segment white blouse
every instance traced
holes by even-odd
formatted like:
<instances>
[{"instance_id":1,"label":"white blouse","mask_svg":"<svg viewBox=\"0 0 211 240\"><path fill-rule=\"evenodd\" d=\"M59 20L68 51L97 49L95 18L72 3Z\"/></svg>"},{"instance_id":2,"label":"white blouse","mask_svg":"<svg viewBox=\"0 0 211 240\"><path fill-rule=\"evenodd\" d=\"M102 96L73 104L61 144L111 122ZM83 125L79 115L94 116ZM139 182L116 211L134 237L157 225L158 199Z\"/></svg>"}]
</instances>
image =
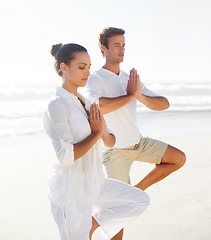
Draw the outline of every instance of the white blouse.
<instances>
[{"instance_id":1,"label":"white blouse","mask_svg":"<svg viewBox=\"0 0 211 240\"><path fill-rule=\"evenodd\" d=\"M55 95L51 100L44 114L43 120L44 122L44 128L46 132L51 139L58 160L54 167L53 167L51 175L48 181L49 189L49 197L52 202L59 207L63 207L80 198L87 192L94 192L98 191L105 178L102 165L102 144L101 139L84 155L80 158L74 161L74 153L73 144L80 142L90 135L91 131L86 112L78 99L75 95L62 88L58 87ZM80 99L85 103L85 107L89 112L90 106L90 102L79 94Z\"/></svg>"}]
</instances>

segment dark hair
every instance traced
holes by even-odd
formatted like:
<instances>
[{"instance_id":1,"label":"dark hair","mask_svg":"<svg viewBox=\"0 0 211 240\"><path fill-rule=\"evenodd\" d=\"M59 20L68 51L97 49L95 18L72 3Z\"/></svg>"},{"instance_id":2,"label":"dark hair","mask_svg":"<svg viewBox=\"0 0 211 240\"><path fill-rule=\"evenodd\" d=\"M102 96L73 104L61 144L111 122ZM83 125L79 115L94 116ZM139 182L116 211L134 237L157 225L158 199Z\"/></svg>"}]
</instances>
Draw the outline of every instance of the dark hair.
<instances>
[{"instance_id":1,"label":"dark hair","mask_svg":"<svg viewBox=\"0 0 211 240\"><path fill-rule=\"evenodd\" d=\"M108 49L108 38L113 36L116 35L124 35L125 33L125 31L124 30L120 28L109 27L104 29L103 29L101 33L100 33L98 38L99 42L99 46L100 48L102 44L103 45ZM102 50L101 51L104 57L104 54Z\"/></svg>"},{"instance_id":2,"label":"dark hair","mask_svg":"<svg viewBox=\"0 0 211 240\"><path fill-rule=\"evenodd\" d=\"M55 69L59 76L62 76L62 72L60 68L60 64L63 63L67 64L68 65L75 57L75 53L78 52L87 52L87 49L80 45L76 44L66 44L64 45L60 43L61 44L57 44L53 45L50 52L53 57L55 57L54 66Z\"/></svg>"}]
</instances>

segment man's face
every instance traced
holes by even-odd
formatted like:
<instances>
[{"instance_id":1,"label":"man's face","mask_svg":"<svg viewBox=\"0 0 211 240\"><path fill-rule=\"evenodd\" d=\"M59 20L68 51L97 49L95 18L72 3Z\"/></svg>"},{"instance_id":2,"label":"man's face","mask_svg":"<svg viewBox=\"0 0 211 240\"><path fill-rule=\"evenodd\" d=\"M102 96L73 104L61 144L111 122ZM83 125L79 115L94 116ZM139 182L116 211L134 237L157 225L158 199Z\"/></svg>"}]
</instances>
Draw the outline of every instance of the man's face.
<instances>
[{"instance_id":1,"label":"man's face","mask_svg":"<svg viewBox=\"0 0 211 240\"><path fill-rule=\"evenodd\" d=\"M125 49L125 39L124 35L115 35L113 36L108 38L108 50L105 46L103 50L104 52L104 56L106 57L106 61L108 61L114 63L119 63L123 62L124 55Z\"/></svg>"}]
</instances>

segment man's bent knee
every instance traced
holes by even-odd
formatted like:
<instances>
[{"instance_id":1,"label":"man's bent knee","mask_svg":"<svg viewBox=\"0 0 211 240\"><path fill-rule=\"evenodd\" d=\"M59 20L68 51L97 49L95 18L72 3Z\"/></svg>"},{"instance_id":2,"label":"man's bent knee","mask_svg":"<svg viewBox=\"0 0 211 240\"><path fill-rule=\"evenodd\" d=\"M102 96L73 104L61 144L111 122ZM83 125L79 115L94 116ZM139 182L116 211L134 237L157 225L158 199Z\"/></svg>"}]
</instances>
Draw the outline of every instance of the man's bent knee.
<instances>
[{"instance_id":1,"label":"man's bent knee","mask_svg":"<svg viewBox=\"0 0 211 240\"><path fill-rule=\"evenodd\" d=\"M182 167L182 165L183 167L186 161L186 156L184 152L181 152L180 157L178 160L178 169Z\"/></svg>"},{"instance_id":2,"label":"man's bent knee","mask_svg":"<svg viewBox=\"0 0 211 240\"><path fill-rule=\"evenodd\" d=\"M174 165L175 169L174 169L175 171L179 169L184 165L186 161L186 157L185 153L178 149L169 145L167 148L167 149L161 161L161 163L170 164Z\"/></svg>"}]
</instances>

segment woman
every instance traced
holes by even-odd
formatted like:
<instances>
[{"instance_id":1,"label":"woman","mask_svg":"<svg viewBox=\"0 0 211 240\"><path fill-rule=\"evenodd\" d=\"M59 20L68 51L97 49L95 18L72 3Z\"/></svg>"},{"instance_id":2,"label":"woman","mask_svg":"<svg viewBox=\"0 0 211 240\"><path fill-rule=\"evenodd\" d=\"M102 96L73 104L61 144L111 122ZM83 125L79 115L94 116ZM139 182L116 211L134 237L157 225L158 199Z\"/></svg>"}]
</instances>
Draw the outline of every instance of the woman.
<instances>
[{"instance_id":1,"label":"woman","mask_svg":"<svg viewBox=\"0 0 211 240\"><path fill-rule=\"evenodd\" d=\"M105 179L101 159L101 138L106 146L112 147L115 143L115 137L107 131L104 119L98 107L95 103L91 104L81 95L77 91L79 87L84 87L90 74L90 58L85 48L76 44L52 45L51 53L55 58L55 68L59 76L62 76L62 88L58 87L55 96L52 98L44 115L44 126L45 130L51 139L58 161L53 170L49 180L49 196L51 204L52 213L59 229L61 240L90 240L94 231L100 225L106 237L110 239L122 229L125 225L143 212L149 204L149 199L147 194L143 191L121 182L110 179ZM93 205L98 208L98 212L92 216Z\"/></svg>"}]
</instances>

